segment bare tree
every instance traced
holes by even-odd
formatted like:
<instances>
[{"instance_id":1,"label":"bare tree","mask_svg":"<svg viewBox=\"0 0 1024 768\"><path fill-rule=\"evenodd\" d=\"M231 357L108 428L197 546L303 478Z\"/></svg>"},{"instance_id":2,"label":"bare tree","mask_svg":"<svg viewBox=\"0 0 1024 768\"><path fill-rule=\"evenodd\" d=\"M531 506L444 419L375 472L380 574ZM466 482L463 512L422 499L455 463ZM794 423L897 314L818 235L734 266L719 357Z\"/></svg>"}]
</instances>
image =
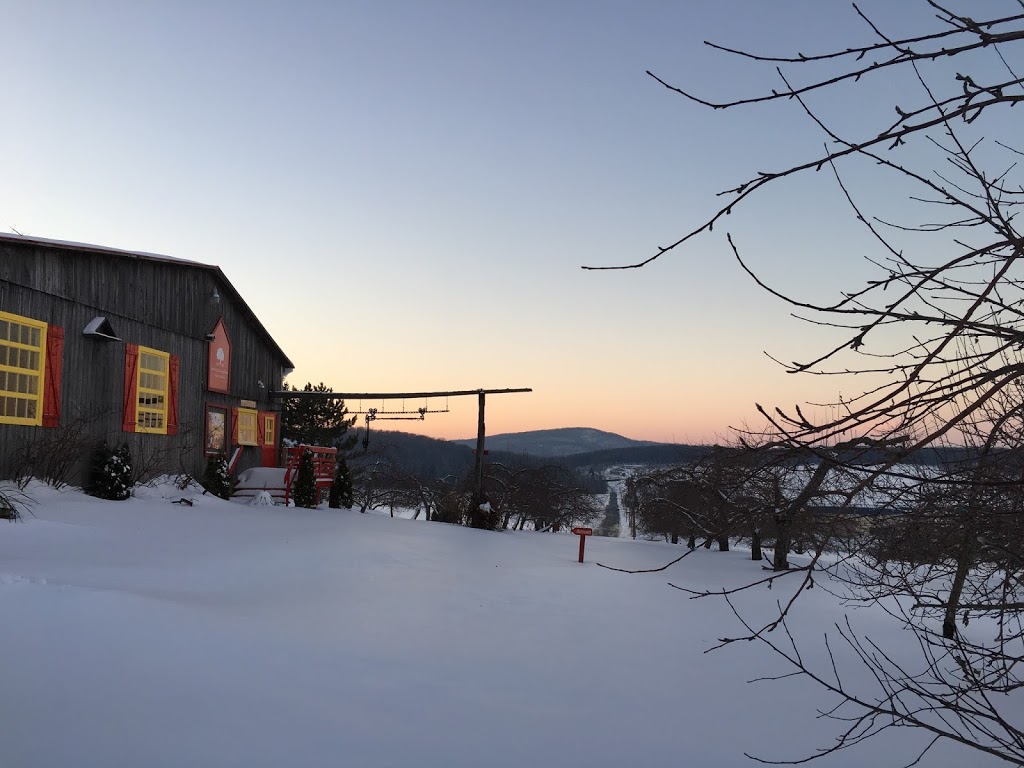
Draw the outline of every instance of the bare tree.
<instances>
[{"instance_id":1,"label":"bare tree","mask_svg":"<svg viewBox=\"0 0 1024 768\"><path fill-rule=\"evenodd\" d=\"M743 639L756 639L841 699L831 714L848 725L827 754L859 743L893 724L919 728L929 736L924 752L943 739L958 742L1015 764L1024 764L1024 735L1001 696L1024 685L1019 669L1024 653L1020 499L1024 481L1016 455L1024 445L1021 427L1024 332L1024 242L1015 218L1024 200L1021 169L1020 123L1007 112L1024 99L1024 62L1018 61L1024 34L1024 0L1005 0L1005 15L977 19L935 0L921 0L921 33L908 36L890 36L883 22L852 6L869 41L822 53L770 56L709 43L717 51L774 67L780 86L750 98L710 100L651 75L672 92L707 108L729 110L778 101L790 103L820 131L826 148L791 166L761 172L723 193L726 201L715 214L645 260L612 269L643 267L679 248L784 179L827 170L852 214L878 248L869 258L876 278L843 291L836 300L804 298L753 269L730 234L726 238L739 264L755 282L809 322L835 331L835 343L799 362L781 363L790 373L857 378L857 395L835 398L821 419L803 409L757 407L767 423L772 445L815 458L816 470L795 499L776 506L776 541L782 541L795 513L831 479L842 478L842 486L829 488L839 512L850 509L865 490L882 487L899 497L893 521L876 526L865 547L832 565L821 557L831 533L815 543L808 566L788 571L777 555L773 577L796 579L794 595L767 626L748 624ZM835 669L810 669L787 630L788 610L822 567L847 583L855 600L874 601L888 594L913 598L912 609L892 611L917 637L922 656L912 670L846 624L835 631L878 683L879 695L866 696L848 687ZM816 97L842 89L843 97L877 102L881 80L903 75L916 85L916 96L892 106L894 117L859 135L832 121ZM898 222L891 213L869 211L851 181L863 167L877 183L904 190L928 212L919 220ZM907 469L907 463L927 448L952 446L966 452L959 466L926 471ZM962 630L972 615L984 617L996 631L970 637Z\"/></svg>"},{"instance_id":2,"label":"bare tree","mask_svg":"<svg viewBox=\"0 0 1024 768\"><path fill-rule=\"evenodd\" d=\"M575 473L561 466L524 461L520 462L490 463L485 466L485 494L498 515L497 522L499 528L523 529L528 523L537 531L556 531L565 526L591 524L601 513L592 491L584 487Z\"/></svg>"}]
</instances>

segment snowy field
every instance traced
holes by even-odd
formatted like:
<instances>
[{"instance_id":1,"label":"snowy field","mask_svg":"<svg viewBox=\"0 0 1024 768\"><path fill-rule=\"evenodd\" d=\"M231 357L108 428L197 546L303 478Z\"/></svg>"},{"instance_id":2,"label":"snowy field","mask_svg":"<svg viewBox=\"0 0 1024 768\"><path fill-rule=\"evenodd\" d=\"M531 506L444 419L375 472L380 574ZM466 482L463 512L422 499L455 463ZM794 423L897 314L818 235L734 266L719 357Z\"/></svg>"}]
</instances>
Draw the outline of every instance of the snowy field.
<instances>
[{"instance_id":1,"label":"snowy field","mask_svg":"<svg viewBox=\"0 0 1024 768\"><path fill-rule=\"evenodd\" d=\"M348 511L245 506L191 493L194 507L170 503L183 495L169 486L139 490L140 498L114 503L33 485L34 507L23 523L0 522L0 609L3 653L0 657L0 766L442 766L637 766L752 766L744 751L769 759L801 758L828 744L839 725L814 716L832 700L800 678L748 685L749 679L785 672L759 645L744 643L704 655L719 637L740 631L727 606L717 600L689 600L666 582L693 588L729 586L762 574L743 552L700 552L661 573L628 575L600 568L594 562L629 568L661 566L682 551L664 543L595 538L587 542L587 564L576 563L577 538L565 534L495 533ZM898 766L912 760L926 741L919 732L894 730L857 749L829 756L819 766ZM808 637L807 656L822 661L821 632L844 617L844 609L825 589L808 592L794 618L794 628ZM946 744L925 756L923 766L989 766L979 754ZM899 641L878 611L855 611L854 626L885 642ZM745 610L764 615L785 590L747 592L738 600Z\"/></svg>"}]
</instances>

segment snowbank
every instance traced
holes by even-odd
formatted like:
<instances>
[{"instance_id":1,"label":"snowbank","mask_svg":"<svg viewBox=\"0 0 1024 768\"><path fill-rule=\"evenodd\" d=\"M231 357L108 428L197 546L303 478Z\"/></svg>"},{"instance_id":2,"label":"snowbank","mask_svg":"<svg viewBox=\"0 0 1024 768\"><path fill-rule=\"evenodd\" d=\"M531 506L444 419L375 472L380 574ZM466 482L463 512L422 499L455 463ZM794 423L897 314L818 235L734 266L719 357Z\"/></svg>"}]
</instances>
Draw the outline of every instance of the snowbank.
<instances>
[{"instance_id":1,"label":"snowbank","mask_svg":"<svg viewBox=\"0 0 1024 768\"><path fill-rule=\"evenodd\" d=\"M800 680L747 686L748 679L784 671L757 646L747 643L704 655L720 636L736 631L735 621L722 601L689 600L666 581L693 587L735 584L759 571L742 553L699 552L663 573L625 575L595 566L594 560L622 567L660 566L681 551L667 544L593 538L587 544L587 564L578 565L576 537L525 532L493 533L340 510L245 506L163 485L120 503L34 486L35 504L23 523L0 523L0 599L4 652L0 657L0 766L516 766L735 766L745 764L744 751L771 758L794 758L827 744L837 725L813 717L830 699ZM821 766L899 765L925 743L920 733L895 732L858 750L831 756ZM835 599L819 588L799 607L793 623L814 637L844 614ZM980 756L950 745L927 756L926 766L983 765ZM769 610L784 589L741 595L739 601L751 610ZM857 613L858 624L882 633L888 625L876 611Z\"/></svg>"}]
</instances>

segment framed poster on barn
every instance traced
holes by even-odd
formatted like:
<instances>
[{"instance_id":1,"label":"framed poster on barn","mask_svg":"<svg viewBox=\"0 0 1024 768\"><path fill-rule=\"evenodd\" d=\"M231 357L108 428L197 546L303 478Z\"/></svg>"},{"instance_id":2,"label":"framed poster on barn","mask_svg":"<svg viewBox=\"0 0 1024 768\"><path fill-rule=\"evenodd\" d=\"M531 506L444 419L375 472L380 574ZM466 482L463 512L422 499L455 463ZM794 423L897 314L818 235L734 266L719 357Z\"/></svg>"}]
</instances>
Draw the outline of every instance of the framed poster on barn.
<instances>
[{"instance_id":1,"label":"framed poster on barn","mask_svg":"<svg viewBox=\"0 0 1024 768\"><path fill-rule=\"evenodd\" d=\"M227 451L228 428L227 417L227 408L210 405L206 405L205 456L219 456L226 455Z\"/></svg>"}]
</instances>

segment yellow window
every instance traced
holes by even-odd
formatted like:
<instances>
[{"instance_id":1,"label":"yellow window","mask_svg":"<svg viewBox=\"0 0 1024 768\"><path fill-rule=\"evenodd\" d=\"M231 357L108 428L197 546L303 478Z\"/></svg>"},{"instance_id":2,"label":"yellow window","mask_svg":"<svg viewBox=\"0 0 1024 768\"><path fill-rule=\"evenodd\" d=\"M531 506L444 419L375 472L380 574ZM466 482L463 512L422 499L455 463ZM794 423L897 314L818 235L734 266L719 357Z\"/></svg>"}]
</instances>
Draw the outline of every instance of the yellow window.
<instances>
[{"instance_id":1,"label":"yellow window","mask_svg":"<svg viewBox=\"0 0 1024 768\"><path fill-rule=\"evenodd\" d=\"M275 422L276 420L274 416L264 416L264 445L275 445Z\"/></svg>"},{"instance_id":2,"label":"yellow window","mask_svg":"<svg viewBox=\"0 0 1024 768\"><path fill-rule=\"evenodd\" d=\"M30 425L41 425L47 324L42 322L0 311L0 423Z\"/></svg>"},{"instance_id":3,"label":"yellow window","mask_svg":"<svg viewBox=\"0 0 1024 768\"><path fill-rule=\"evenodd\" d=\"M169 380L168 371L170 354L140 346L138 362L136 432L163 434L167 434L167 412Z\"/></svg>"},{"instance_id":4,"label":"yellow window","mask_svg":"<svg viewBox=\"0 0 1024 768\"><path fill-rule=\"evenodd\" d=\"M258 411L250 409L240 408L237 411L237 424L238 444L246 446L254 446L258 445L257 432L257 427Z\"/></svg>"}]
</instances>

